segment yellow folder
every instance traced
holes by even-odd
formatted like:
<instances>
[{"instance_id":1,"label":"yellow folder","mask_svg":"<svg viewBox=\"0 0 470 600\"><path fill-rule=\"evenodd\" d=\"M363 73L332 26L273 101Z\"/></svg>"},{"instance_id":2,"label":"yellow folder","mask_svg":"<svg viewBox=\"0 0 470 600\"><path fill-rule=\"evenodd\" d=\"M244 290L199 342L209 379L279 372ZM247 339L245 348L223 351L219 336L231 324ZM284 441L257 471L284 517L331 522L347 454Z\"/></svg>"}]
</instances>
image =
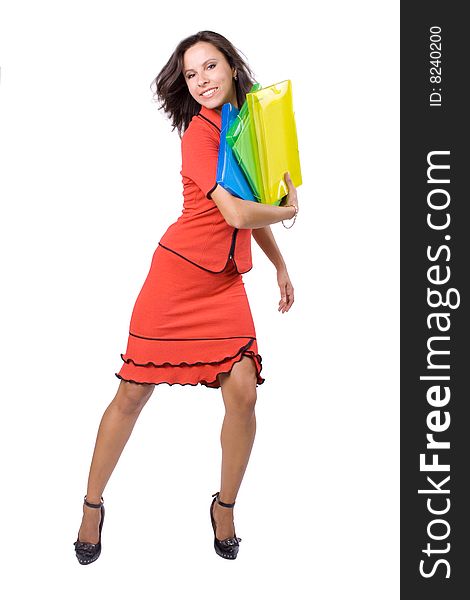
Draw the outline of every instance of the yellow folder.
<instances>
[{"instance_id":1,"label":"yellow folder","mask_svg":"<svg viewBox=\"0 0 470 600\"><path fill-rule=\"evenodd\" d=\"M283 197L289 192L284 179L284 173L288 171L295 187L301 186L302 180L297 133L293 105L291 80L286 80L247 94L246 98L251 119L252 133L252 142L257 145L259 164L261 175L261 202L271 204L279 204Z\"/></svg>"}]
</instances>

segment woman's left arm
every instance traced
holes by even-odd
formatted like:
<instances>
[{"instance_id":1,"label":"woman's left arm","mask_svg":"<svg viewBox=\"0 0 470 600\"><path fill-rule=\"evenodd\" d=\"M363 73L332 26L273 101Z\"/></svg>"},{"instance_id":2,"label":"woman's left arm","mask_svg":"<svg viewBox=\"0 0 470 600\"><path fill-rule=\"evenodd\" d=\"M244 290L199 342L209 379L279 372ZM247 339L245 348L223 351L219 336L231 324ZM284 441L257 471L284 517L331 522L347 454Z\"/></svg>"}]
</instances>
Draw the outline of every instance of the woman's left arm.
<instances>
[{"instance_id":1,"label":"woman's left arm","mask_svg":"<svg viewBox=\"0 0 470 600\"><path fill-rule=\"evenodd\" d=\"M291 307L294 301L294 289L290 280L285 262L271 230L270 225L259 228L252 229L252 235L256 242L273 264L277 271L277 279L281 295L278 311L287 312Z\"/></svg>"}]
</instances>

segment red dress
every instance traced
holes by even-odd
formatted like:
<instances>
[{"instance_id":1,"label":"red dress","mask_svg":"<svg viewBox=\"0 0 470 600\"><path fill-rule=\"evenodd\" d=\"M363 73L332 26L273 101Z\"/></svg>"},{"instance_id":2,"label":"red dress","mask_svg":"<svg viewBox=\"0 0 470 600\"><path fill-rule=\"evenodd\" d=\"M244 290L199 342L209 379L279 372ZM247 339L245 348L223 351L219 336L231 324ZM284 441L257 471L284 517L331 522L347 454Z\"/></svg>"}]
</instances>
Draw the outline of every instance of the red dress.
<instances>
[{"instance_id":1,"label":"red dress","mask_svg":"<svg viewBox=\"0 0 470 600\"><path fill-rule=\"evenodd\" d=\"M177 221L168 227L154 252L149 271L134 306L131 318L126 353L121 355L123 364L116 376L122 380L139 383L195 385L200 384L213 388L220 388L218 374L230 372L232 366L246 355L253 359L257 373L257 386L266 380L260 376L262 359L258 352L256 333L242 275L252 268L251 253L251 229L236 229L228 225L211 197L211 193L216 187L216 173L220 138L221 116L215 110L201 107L200 112L193 117L181 140L182 153L183 211Z\"/></svg>"}]
</instances>

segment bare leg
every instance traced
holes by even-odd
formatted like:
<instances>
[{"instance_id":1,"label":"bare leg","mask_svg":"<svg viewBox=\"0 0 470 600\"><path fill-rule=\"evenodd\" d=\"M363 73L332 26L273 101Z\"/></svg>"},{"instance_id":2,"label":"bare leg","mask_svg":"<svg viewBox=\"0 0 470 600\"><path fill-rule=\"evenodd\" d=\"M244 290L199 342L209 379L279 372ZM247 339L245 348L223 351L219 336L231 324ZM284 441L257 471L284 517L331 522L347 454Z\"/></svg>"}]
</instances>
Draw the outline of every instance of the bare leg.
<instances>
[{"instance_id":1,"label":"bare leg","mask_svg":"<svg viewBox=\"0 0 470 600\"><path fill-rule=\"evenodd\" d=\"M239 362L235 363L230 374L219 375L224 403L226 410L221 432L222 457L221 482L219 498L222 502L231 503L235 501L240 486L249 460L256 432L256 418L255 414L256 392L256 369L252 358L245 356ZM223 539L234 536L233 508L222 507L216 501L214 505L213 514L217 525L216 532L217 539Z\"/></svg>"},{"instance_id":2,"label":"bare leg","mask_svg":"<svg viewBox=\"0 0 470 600\"><path fill-rule=\"evenodd\" d=\"M106 485L131 434L140 412L153 392L155 385L143 384L135 384L121 380L116 395L105 411L100 423L89 473L87 492L87 500L92 503L99 503ZM84 505L82 522L79 532L79 540L84 542L97 543L99 538L98 529L101 516L100 511Z\"/></svg>"}]
</instances>

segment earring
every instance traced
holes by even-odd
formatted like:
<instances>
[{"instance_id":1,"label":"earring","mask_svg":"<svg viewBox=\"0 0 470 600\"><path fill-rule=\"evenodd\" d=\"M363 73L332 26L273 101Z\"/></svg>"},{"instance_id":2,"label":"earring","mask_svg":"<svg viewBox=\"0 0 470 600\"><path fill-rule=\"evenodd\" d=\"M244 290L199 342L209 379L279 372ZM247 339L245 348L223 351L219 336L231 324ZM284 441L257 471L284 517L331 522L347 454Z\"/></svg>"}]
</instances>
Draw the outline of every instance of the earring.
<instances>
[{"instance_id":1,"label":"earring","mask_svg":"<svg viewBox=\"0 0 470 600\"><path fill-rule=\"evenodd\" d=\"M237 80L238 79L237 74L235 74L234 79Z\"/></svg>"}]
</instances>

